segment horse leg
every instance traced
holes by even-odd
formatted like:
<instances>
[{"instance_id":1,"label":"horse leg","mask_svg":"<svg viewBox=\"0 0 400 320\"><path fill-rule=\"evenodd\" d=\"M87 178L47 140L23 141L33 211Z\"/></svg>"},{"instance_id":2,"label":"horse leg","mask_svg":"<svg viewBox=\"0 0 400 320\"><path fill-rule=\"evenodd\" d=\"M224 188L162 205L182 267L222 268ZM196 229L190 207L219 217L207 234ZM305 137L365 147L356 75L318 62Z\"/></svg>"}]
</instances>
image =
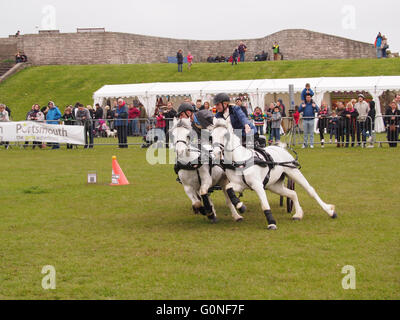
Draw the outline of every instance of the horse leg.
<instances>
[{"instance_id":1,"label":"horse leg","mask_svg":"<svg viewBox=\"0 0 400 320\"><path fill-rule=\"evenodd\" d=\"M244 214L245 213L247 209L246 207L235 194L235 185L231 182L226 185L226 189L225 189L230 200L234 207L242 214ZM236 186L237 187L236 189L239 190L243 191L244 190L242 187Z\"/></svg>"},{"instance_id":2,"label":"horse leg","mask_svg":"<svg viewBox=\"0 0 400 320\"><path fill-rule=\"evenodd\" d=\"M271 210L264 188L263 184L261 181L260 183L256 182L251 185L252 189L256 192L259 198L261 203L262 209L263 210L268 222L268 229L271 230L277 230L277 225L276 221L273 216Z\"/></svg>"},{"instance_id":3,"label":"horse leg","mask_svg":"<svg viewBox=\"0 0 400 320\"><path fill-rule=\"evenodd\" d=\"M226 179L225 180L220 182L226 201L226 203L232 214L233 219L237 222L239 222L243 221L243 217L238 214L235 207L232 202L226 190L226 186L228 182Z\"/></svg>"},{"instance_id":4,"label":"horse leg","mask_svg":"<svg viewBox=\"0 0 400 320\"><path fill-rule=\"evenodd\" d=\"M314 198L322 208L330 217L334 219L338 217L335 211L335 207L336 206L327 204L321 200L314 188L311 186L307 180L300 171L301 170L295 169L289 169L291 170L286 170L285 173L293 180L304 188L312 198Z\"/></svg>"},{"instance_id":5,"label":"horse leg","mask_svg":"<svg viewBox=\"0 0 400 320\"><path fill-rule=\"evenodd\" d=\"M212 203L208 195L203 195L201 197L203 201L205 212L207 216L208 219L214 223L217 222L217 217Z\"/></svg>"},{"instance_id":6,"label":"horse leg","mask_svg":"<svg viewBox=\"0 0 400 320\"><path fill-rule=\"evenodd\" d=\"M204 214L204 209L200 199L195 189L191 186L184 186L184 190L188 197L191 201L194 214Z\"/></svg>"},{"instance_id":7,"label":"horse leg","mask_svg":"<svg viewBox=\"0 0 400 320\"><path fill-rule=\"evenodd\" d=\"M209 197L208 193L212 185L212 178L210 174L209 173L208 168L204 166L200 171L199 174L201 179L201 183L200 190L199 192L204 205L206 215L207 215L208 219L216 223L217 217L215 213L215 210Z\"/></svg>"},{"instance_id":8,"label":"horse leg","mask_svg":"<svg viewBox=\"0 0 400 320\"><path fill-rule=\"evenodd\" d=\"M284 180L282 180L273 185L267 187L272 192L281 196L286 197L292 200L295 206L296 213L293 217L293 220L302 220L304 216L304 214L299 202L298 197L296 192L285 187L284 182Z\"/></svg>"}]
</instances>

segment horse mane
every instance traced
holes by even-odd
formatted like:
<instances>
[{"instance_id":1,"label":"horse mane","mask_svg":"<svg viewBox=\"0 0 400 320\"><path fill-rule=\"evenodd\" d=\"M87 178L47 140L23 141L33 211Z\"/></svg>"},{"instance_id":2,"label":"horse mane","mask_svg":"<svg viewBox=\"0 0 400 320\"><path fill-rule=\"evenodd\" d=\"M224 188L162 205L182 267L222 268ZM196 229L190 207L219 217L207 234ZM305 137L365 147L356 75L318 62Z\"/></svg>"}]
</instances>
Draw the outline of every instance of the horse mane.
<instances>
[{"instance_id":1,"label":"horse mane","mask_svg":"<svg viewBox=\"0 0 400 320\"><path fill-rule=\"evenodd\" d=\"M224 119L215 119L213 126L213 129L218 128L224 128L228 129L227 121Z\"/></svg>"},{"instance_id":2,"label":"horse mane","mask_svg":"<svg viewBox=\"0 0 400 320\"><path fill-rule=\"evenodd\" d=\"M188 119L180 119L177 124L176 126L177 128L182 127L188 130L191 130L192 126L191 121Z\"/></svg>"}]
</instances>

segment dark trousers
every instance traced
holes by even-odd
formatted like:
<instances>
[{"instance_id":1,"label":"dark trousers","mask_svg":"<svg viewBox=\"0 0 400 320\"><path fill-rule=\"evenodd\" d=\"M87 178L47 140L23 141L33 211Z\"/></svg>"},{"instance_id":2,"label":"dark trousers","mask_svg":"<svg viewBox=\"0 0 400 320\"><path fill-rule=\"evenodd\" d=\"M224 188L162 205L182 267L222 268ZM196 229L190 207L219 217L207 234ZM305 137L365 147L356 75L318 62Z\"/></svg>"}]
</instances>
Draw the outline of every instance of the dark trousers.
<instances>
[{"instance_id":1,"label":"dark trousers","mask_svg":"<svg viewBox=\"0 0 400 320\"><path fill-rule=\"evenodd\" d=\"M356 126L357 134L357 141L360 146L361 142L361 134L362 136L362 140L365 144L366 140L366 130L367 132L366 125L366 121L357 121L357 128Z\"/></svg>"},{"instance_id":2,"label":"dark trousers","mask_svg":"<svg viewBox=\"0 0 400 320\"><path fill-rule=\"evenodd\" d=\"M343 123L339 123L338 126L337 131L337 135L338 145L343 144L344 142L345 131L345 127Z\"/></svg>"},{"instance_id":3,"label":"dark trousers","mask_svg":"<svg viewBox=\"0 0 400 320\"><path fill-rule=\"evenodd\" d=\"M345 132L346 130L346 147L348 147L350 143L350 135L352 139L351 144L353 148L355 144L355 138L356 134L354 129L352 125L350 124L349 123L346 127Z\"/></svg>"},{"instance_id":4,"label":"dark trousers","mask_svg":"<svg viewBox=\"0 0 400 320\"><path fill-rule=\"evenodd\" d=\"M395 130L390 130L390 128L387 129L387 137L389 142L389 146L392 148L393 148L397 147L398 143L399 128L396 127Z\"/></svg>"},{"instance_id":5,"label":"dark trousers","mask_svg":"<svg viewBox=\"0 0 400 320\"><path fill-rule=\"evenodd\" d=\"M178 64L178 72L183 72L183 64Z\"/></svg>"},{"instance_id":6,"label":"dark trousers","mask_svg":"<svg viewBox=\"0 0 400 320\"><path fill-rule=\"evenodd\" d=\"M128 143L127 139L128 133L128 128L126 125L116 126L117 130L118 140L119 144L119 148L128 148Z\"/></svg>"},{"instance_id":7,"label":"dark trousers","mask_svg":"<svg viewBox=\"0 0 400 320\"><path fill-rule=\"evenodd\" d=\"M85 126L84 132L85 138L85 148L89 148L87 147L93 148L94 142L93 132L93 128L91 124L86 123Z\"/></svg>"}]
</instances>

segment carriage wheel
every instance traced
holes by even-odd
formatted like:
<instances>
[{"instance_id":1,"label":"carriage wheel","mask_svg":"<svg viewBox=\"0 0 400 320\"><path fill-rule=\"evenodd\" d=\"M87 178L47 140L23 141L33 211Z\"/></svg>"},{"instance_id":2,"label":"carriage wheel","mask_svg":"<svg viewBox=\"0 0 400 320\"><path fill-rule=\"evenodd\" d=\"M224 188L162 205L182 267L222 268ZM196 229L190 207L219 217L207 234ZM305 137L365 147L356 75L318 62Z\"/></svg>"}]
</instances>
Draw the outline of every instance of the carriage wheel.
<instances>
[{"instance_id":1,"label":"carriage wheel","mask_svg":"<svg viewBox=\"0 0 400 320\"><path fill-rule=\"evenodd\" d=\"M287 199L287 211L288 213L292 213L293 209L293 201L288 198ZM295 182L293 180L289 179L288 180L288 189L293 190L294 192L295 188Z\"/></svg>"}]
</instances>

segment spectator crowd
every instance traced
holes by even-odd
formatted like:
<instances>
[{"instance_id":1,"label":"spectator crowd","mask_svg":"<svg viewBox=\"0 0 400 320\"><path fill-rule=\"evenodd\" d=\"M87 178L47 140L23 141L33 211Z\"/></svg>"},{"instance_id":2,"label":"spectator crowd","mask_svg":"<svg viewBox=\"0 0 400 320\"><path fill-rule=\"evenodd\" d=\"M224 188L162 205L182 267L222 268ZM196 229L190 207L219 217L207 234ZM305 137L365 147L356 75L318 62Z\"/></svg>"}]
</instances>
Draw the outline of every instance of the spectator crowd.
<instances>
[{"instance_id":1,"label":"spectator crowd","mask_svg":"<svg viewBox=\"0 0 400 320\"><path fill-rule=\"evenodd\" d=\"M357 99L352 99L346 103L340 101L330 107L324 100L319 107L313 100L314 94L310 84L306 84L301 96L302 103L293 110L287 110L282 98L263 107L251 106L248 95L240 95L235 99L234 104L241 109L244 116L251 120L260 136L266 135L270 145L280 142L282 135L304 132L303 148L314 148L314 139L315 127L319 132L321 147L324 148L325 144L336 144L338 148L365 147L372 142L376 115L374 101L367 102L364 94L359 94ZM169 140L170 121L176 117L177 113L172 102L163 103L156 107L154 114L149 115L141 102L135 101L129 104L122 99L118 99L110 106L110 101L103 107L97 104L93 107L89 105L85 106L78 102L73 106L68 104L62 113L58 106L52 101L42 108L39 104L34 104L26 114L26 121L45 122L49 124L79 125L84 127L85 137L85 148L94 148L94 138L111 137L118 138L120 148L128 148L128 137L142 137L145 141L150 130L162 130L165 134L168 146ZM386 108L383 118L390 147L396 147L399 139L400 113L400 93ZM215 115L218 111L207 101L198 100L194 103L187 97L184 102L192 103L194 109L198 111L206 110ZM6 122L11 121L11 111L5 104L0 104L0 122ZM59 149L61 145L54 143L43 143L39 141L33 141L32 148L44 148ZM8 142L0 141L7 150L10 146ZM67 149L78 148L68 144ZM28 147L30 142L25 142L24 147Z\"/></svg>"}]
</instances>

